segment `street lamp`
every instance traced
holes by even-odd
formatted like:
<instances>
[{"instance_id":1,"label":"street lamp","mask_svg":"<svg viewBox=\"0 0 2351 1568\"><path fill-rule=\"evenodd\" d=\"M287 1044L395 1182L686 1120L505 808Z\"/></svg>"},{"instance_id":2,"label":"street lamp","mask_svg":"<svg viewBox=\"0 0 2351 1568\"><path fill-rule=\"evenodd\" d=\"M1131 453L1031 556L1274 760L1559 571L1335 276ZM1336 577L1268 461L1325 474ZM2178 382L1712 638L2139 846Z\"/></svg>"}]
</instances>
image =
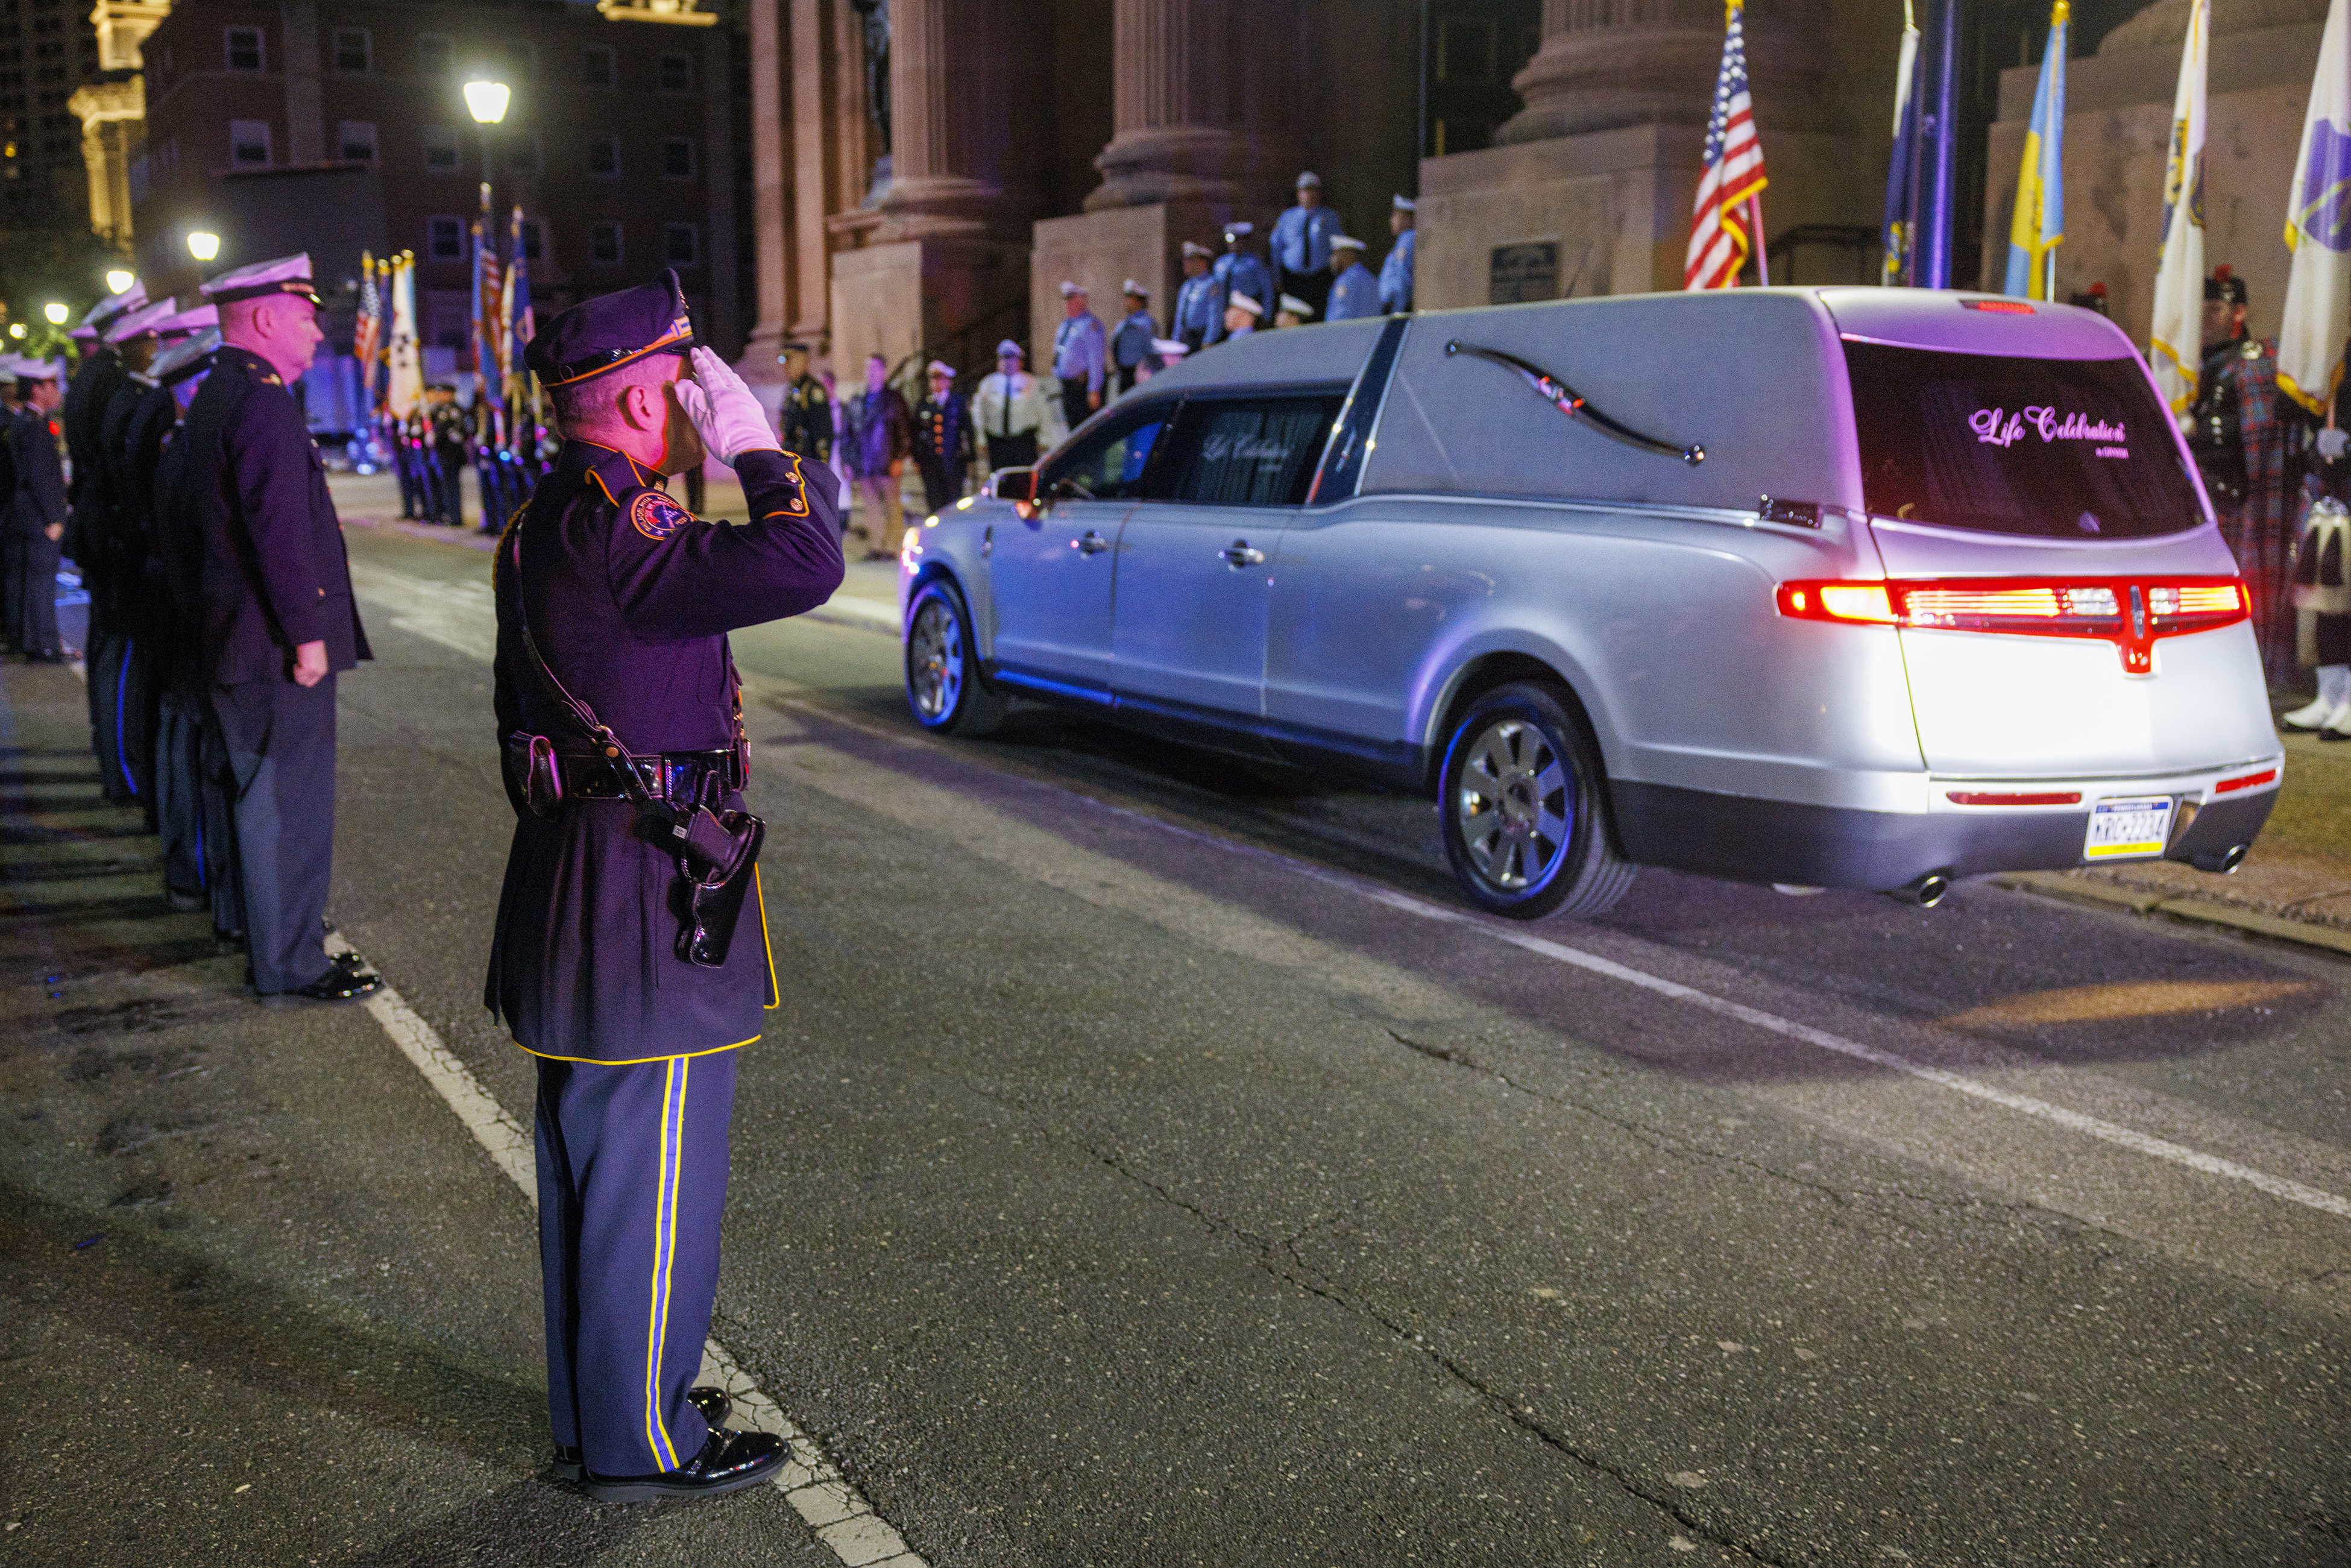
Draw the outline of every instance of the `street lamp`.
<instances>
[{"instance_id":1,"label":"street lamp","mask_svg":"<svg viewBox=\"0 0 2351 1568\"><path fill-rule=\"evenodd\" d=\"M110 293L119 295L128 290L136 280L134 273L119 267L109 270L105 275L105 282Z\"/></svg>"},{"instance_id":2,"label":"street lamp","mask_svg":"<svg viewBox=\"0 0 2351 1568\"><path fill-rule=\"evenodd\" d=\"M68 308L63 302L52 301L44 305L43 311L46 319L53 325L63 326L68 320L69 312Z\"/></svg>"},{"instance_id":3,"label":"street lamp","mask_svg":"<svg viewBox=\"0 0 2351 1568\"><path fill-rule=\"evenodd\" d=\"M210 262L217 256L221 244L220 237L215 234L204 231L191 231L186 237L187 246L193 258L200 262Z\"/></svg>"},{"instance_id":4,"label":"street lamp","mask_svg":"<svg viewBox=\"0 0 2351 1568\"><path fill-rule=\"evenodd\" d=\"M16 340L23 340L26 334L26 329L22 322L10 323L8 329L9 337Z\"/></svg>"},{"instance_id":5,"label":"street lamp","mask_svg":"<svg viewBox=\"0 0 2351 1568\"><path fill-rule=\"evenodd\" d=\"M486 126L503 121L510 96L510 89L506 83L486 79L475 79L464 83L463 93L472 117L479 123Z\"/></svg>"}]
</instances>

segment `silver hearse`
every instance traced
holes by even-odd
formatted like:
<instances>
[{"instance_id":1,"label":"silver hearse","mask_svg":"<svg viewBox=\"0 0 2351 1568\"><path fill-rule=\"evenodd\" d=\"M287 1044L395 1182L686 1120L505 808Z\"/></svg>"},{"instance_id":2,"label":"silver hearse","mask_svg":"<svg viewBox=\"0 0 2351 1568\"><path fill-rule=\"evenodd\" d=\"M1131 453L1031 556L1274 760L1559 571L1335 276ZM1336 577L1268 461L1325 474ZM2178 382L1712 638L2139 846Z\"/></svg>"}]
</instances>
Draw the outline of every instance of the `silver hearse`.
<instances>
[{"instance_id":1,"label":"silver hearse","mask_svg":"<svg viewBox=\"0 0 2351 1568\"><path fill-rule=\"evenodd\" d=\"M2232 870L2271 812L2283 768L2241 580L2172 420L2128 340L2095 313L2043 303L1915 289L1783 288L1534 304L1325 325L1236 339L1144 383L1031 469L1016 469L909 534L900 573L907 696L922 724L965 735L992 727L1012 696L1071 706L1239 757L1362 777L1436 797L1452 866L1479 905L1515 917L1604 910L1646 864L1762 883L1873 889L1930 904L1959 875L2153 857Z\"/></svg>"}]
</instances>

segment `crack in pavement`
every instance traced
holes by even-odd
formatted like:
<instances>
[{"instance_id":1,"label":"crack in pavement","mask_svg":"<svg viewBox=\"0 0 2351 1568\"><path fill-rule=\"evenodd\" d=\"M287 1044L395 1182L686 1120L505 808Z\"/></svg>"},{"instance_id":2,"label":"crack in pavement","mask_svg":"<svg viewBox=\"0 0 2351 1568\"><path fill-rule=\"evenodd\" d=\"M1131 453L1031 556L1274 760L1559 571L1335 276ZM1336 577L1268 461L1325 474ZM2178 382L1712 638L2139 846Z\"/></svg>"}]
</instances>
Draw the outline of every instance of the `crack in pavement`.
<instances>
[{"instance_id":1,"label":"crack in pavement","mask_svg":"<svg viewBox=\"0 0 2351 1568\"><path fill-rule=\"evenodd\" d=\"M974 1095L1020 1113L1049 1140L1079 1152L1165 1204L1193 1218L1206 1229L1238 1239L1255 1250L1255 1265L1274 1278L1381 1329L1401 1344L1416 1353L1511 1425L1552 1451L1614 1483L1624 1494L1644 1503L1721 1549L1770 1568L1785 1568L1783 1563L1691 1517L1671 1494L1653 1491L1624 1467L1581 1449L1534 1416L1530 1407L1517 1405L1420 1333L1344 1294L1336 1285L1301 1260L1295 1269L1280 1266L1266 1238L1185 1199L1126 1164L1118 1155L1054 1130L1033 1108L1018 1100L982 1089L967 1078L960 1080Z\"/></svg>"}]
</instances>

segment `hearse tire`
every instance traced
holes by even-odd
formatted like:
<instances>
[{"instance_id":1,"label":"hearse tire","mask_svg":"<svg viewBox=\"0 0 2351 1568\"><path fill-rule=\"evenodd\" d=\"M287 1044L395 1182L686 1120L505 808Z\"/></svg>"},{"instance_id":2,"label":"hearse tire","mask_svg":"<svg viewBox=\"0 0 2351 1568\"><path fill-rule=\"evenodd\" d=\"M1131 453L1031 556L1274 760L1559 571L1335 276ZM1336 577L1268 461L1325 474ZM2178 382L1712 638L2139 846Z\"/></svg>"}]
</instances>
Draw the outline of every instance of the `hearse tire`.
<instances>
[{"instance_id":1,"label":"hearse tire","mask_svg":"<svg viewBox=\"0 0 2351 1568\"><path fill-rule=\"evenodd\" d=\"M918 588L908 615L903 648L905 694L914 717L927 729L965 737L985 735L1000 726L1008 706L987 684L980 670L967 603L952 580L935 577Z\"/></svg>"},{"instance_id":2,"label":"hearse tire","mask_svg":"<svg viewBox=\"0 0 2351 1568\"><path fill-rule=\"evenodd\" d=\"M1636 869L1614 851L1606 814L1605 778L1596 746L1557 694L1541 685L1517 682L1480 696L1460 719L1448 741L1440 775L1439 810L1447 854L1456 875L1473 901L1491 913L1528 921L1556 914L1584 919L1606 912L1628 891Z\"/></svg>"}]
</instances>

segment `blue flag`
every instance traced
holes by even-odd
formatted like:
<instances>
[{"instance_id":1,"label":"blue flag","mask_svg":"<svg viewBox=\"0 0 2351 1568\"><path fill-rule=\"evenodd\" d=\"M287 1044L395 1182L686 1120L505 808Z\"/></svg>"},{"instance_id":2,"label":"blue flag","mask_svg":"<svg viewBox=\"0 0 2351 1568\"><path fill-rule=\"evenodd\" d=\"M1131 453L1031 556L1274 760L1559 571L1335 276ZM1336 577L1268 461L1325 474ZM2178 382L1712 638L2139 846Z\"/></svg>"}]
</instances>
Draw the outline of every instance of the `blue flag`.
<instances>
[{"instance_id":1,"label":"blue flag","mask_svg":"<svg viewBox=\"0 0 2351 1568\"><path fill-rule=\"evenodd\" d=\"M2064 240L2064 211L2062 152L2064 115L2065 64L2070 13L2069 0L2055 0L2048 45L2044 52L2020 168L2003 292L2011 296L2046 299L2053 298L2054 247Z\"/></svg>"}]
</instances>

